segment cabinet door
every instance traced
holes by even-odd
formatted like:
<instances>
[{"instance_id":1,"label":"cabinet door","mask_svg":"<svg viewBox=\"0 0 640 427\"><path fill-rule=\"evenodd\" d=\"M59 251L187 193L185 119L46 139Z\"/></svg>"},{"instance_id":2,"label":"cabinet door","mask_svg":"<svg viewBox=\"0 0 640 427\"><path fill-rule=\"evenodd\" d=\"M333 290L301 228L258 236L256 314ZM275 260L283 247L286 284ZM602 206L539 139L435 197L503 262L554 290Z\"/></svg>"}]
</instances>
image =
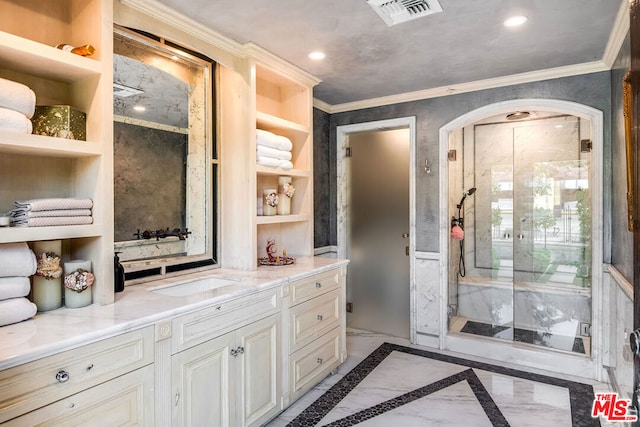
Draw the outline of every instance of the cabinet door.
<instances>
[{"instance_id":1,"label":"cabinet door","mask_svg":"<svg viewBox=\"0 0 640 427\"><path fill-rule=\"evenodd\" d=\"M242 417L238 425L247 426L260 425L279 412L281 408L281 377L280 362L281 358L280 345L280 317L275 315L251 324L236 331L239 355L237 382L240 382L240 390L237 391L235 405L242 405L242 409L236 406L235 412Z\"/></svg>"},{"instance_id":2,"label":"cabinet door","mask_svg":"<svg viewBox=\"0 0 640 427\"><path fill-rule=\"evenodd\" d=\"M154 426L154 398L153 394L154 374L154 368L152 364L145 367L63 399L27 414L4 423L3 426L61 426Z\"/></svg>"},{"instance_id":3,"label":"cabinet door","mask_svg":"<svg viewBox=\"0 0 640 427\"><path fill-rule=\"evenodd\" d=\"M236 425L231 421L230 400L233 386L230 374L236 361L231 355L234 333L229 333L218 338L210 340L172 356L172 379L173 401L174 405L172 425L185 427L222 426Z\"/></svg>"}]
</instances>

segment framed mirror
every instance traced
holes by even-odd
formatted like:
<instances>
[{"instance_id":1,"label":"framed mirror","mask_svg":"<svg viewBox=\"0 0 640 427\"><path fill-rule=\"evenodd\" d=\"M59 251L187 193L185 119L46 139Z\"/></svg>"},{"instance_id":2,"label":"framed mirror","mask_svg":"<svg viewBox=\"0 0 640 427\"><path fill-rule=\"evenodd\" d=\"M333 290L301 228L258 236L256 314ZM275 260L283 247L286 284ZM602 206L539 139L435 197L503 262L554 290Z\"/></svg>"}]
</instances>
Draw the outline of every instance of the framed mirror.
<instances>
[{"instance_id":1,"label":"framed mirror","mask_svg":"<svg viewBox=\"0 0 640 427\"><path fill-rule=\"evenodd\" d=\"M205 57L161 38L116 26L114 33L113 105L114 113L114 248L125 268L128 281L160 276L193 268L215 265L216 259L214 214L217 167L216 152L213 140L213 81L214 63Z\"/></svg>"}]
</instances>

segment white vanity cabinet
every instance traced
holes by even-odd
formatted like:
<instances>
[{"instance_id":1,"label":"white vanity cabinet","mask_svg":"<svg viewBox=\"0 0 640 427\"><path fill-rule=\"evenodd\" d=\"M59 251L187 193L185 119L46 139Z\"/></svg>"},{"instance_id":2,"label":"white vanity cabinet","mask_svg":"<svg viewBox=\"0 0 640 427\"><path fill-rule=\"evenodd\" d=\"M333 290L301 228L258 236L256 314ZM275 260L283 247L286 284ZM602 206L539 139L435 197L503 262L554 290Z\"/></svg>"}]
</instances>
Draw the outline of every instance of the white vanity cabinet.
<instances>
[{"instance_id":1,"label":"white vanity cabinet","mask_svg":"<svg viewBox=\"0 0 640 427\"><path fill-rule=\"evenodd\" d=\"M181 350L184 346L185 337L191 337L186 341L199 342L172 355L171 366L172 402L174 406L172 413L172 426L259 426L281 411L281 398L280 339L281 331L280 310L281 288L278 287L193 313L173 320L174 347Z\"/></svg>"},{"instance_id":2,"label":"white vanity cabinet","mask_svg":"<svg viewBox=\"0 0 640 427\"><path fill-rule=\"evenodd\" d=\"M292 401L298 398L338 367L346 358L345 282L346 268L343 267L291 282L288 286L288 325L289 329L288 340L288 383L289 391L288 400Z\"/></svg>"},{"instance_id":3,"label":"white vanity cabinet","mask_svg":"<svg viewBox=\"0 0 640 427\"><path fill-rule=\"evenodd\" d=\"M153 374L154 349L153 344L153 327L147 327L106 339L0 371L0 421L8 426L45 425L154 425Z\"/></svg>"}]
</instances>

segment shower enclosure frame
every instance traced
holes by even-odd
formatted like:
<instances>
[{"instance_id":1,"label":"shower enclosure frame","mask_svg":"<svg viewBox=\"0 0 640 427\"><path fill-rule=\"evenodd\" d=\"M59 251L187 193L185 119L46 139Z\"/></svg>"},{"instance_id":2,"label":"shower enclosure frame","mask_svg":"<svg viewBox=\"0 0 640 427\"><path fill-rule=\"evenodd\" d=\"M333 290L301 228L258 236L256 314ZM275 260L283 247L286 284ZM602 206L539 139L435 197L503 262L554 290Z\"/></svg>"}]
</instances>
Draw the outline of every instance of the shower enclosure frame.
<instances>
[{"instance_id":1,"label":"shower enclosure frame","mask_svg":"<svg viewBox=\"0 0 640 427\"><path fill-rule=\"evenodd\" d=\"M495 103L477 109L463 115L443 126L439 133L440 182L439 211L440 233L440 255L439 259L440 277L440 348L504 362L513 362L532 367L600 380L604 377L603 362L603 279L603 197L597 196L603 194L603 145L604 139L602 111L575 102L549 99L520 99ZM542 349L537 349L514 342L497 342L480 338L463 336L449 333L448 316L450 221L449 203L448 160L447 154L450 134L459 129L470 125L484 118L521 110L541 111L559 113L576 116L590 121L592 140L592 165L591 190L594 195L591 206L592 218L592 284L591 289L592 311L592 349L591 358Z\"/></svg>"}]
</instances>

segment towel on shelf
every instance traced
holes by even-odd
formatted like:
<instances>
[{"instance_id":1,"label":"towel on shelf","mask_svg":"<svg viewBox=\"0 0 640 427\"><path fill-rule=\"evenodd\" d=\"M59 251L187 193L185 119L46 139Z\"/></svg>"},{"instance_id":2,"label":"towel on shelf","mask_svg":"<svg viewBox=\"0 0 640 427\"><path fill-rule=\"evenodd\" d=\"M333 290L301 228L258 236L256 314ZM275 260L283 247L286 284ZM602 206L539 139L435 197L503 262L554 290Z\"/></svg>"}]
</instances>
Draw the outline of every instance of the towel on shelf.
<instances>
[{"instance_id":1,"label":"towel on shelf","mask_svg":"<svg viewBox=\"0 0 640 427\"><path fill-rule=\"evenodd\" d=\"M16 215L26 212L75 209L90 209L93 207L93 203L91 199L69 198L50 198L46 199L35 199L23 201L18 201L14 202L15 208L12 212L16 212Z\"/></svg>"},{"instance_id":2,"label":"towel on shelf","mask_svg":"<svg viewBox=\"0 0 640 427\"><path fill-rule=\"evenodd\" d=\"M290 139L284 136L274 134L274 133L260 129L256 129L256 141L257 145L261 145L285 151L291 151L293 145Z\"/></svg>"},{"instance_id":3,"label":"towel on shelf","mask_svg":"<svg viewBox=\"0 0 640 427\"><path fill-rule=\"evenodd\" d=\"M18 133L31 134L33 129L32 122L23 114L14 110L0 107L0 131L4 131Z\"/></svg>"},{"instance_id":4,"label":"towel on shelf","mask_svg":"<svg viewBox=\"0 0 640 427\"><path fill-rule=\"evenodd\" d=\"M30 276L36 273L37 263L35 254L33 253L26 243L22 242L23 243L8 243L0 244L0 277L25 276Z\"/></svg>"},{"instance_id":5,"label":"towel on shelf","mask_svg":"<svg viewBox=\"0 0 640 427\"><path fill-rule=\"evenodd\" d=\"M55 226L78 225L85 225L93 223L93 216L59 216L57 217L41 217L22 219L11 218L11 225L15 227L34 227Z\"/></svg>"},{"instance_id":6,"label":"towel on shelf","mask_svg":"<svg viewBox=\"0 0 640 427\"><path fill-rule=\"evenodd\" d=\"M266 146L261 145L257 145L256 150L257 156L261 156L274 158L282 160L291 160L292 156L291 151L286 151L280 150Z\"/></svg>"},{"instance_id":7,"label":"towel on shelf","mask_svg":"<svg viewBox=\"0 0 640 427\"><path fill-rule=\"evenodd\" d=\"M24 297L28 295L31 287L30 282L28 277L15 276L11 277L0 277L0 300L3 300L13 298Z\"/></svg>"},{"instance_id":8,"label":"towel on shelf","mask_svg":"<svg viewBox=\"0 0 640 427\"><path fill-rule=\"evenodd\" d=\"M5 79L0 78L0 108L6 108L21 113L28 119L32 117L35 111L36 101L36 95L29 87L20 83Z\"/></svg>"},{"instance_id":9,"label":"towel on shelf","mask_svg":"<svg viewBox=\"0 0 640 427\"><path fill-rule=\"evenodd\" d=\"M264 156L257 156L257 163L261 165L273 167L277 167L288 170L293 168L293 165L291 161L278 159L270 157Z\"/></svg>"},{"instance_id":10,"label":"towel on shelf","mask_svg":"<svg viewBox=\"0 0 640 427\"><path fill-rule=\"evenodd\" d=\"M0 326L16 323L26 320L34 316L37 311L37 306L26 298L22 297L23 298L13 298L1 301L0 302Z\"/></svg>"},{"instance_id":11,"label":"towel on shelf","mask_svg":"<svg viewBox=\"0 0 640 427\"><path fill-rule=\"evenodd\" d=\"M59 210L30 211L12 210L9 215L17 220L24 220L32 218L47 217L60 217L64 216L68 217L81 216L91 216L92 214L91 209L63 209Z\"/></svg>"}]
</instances>

